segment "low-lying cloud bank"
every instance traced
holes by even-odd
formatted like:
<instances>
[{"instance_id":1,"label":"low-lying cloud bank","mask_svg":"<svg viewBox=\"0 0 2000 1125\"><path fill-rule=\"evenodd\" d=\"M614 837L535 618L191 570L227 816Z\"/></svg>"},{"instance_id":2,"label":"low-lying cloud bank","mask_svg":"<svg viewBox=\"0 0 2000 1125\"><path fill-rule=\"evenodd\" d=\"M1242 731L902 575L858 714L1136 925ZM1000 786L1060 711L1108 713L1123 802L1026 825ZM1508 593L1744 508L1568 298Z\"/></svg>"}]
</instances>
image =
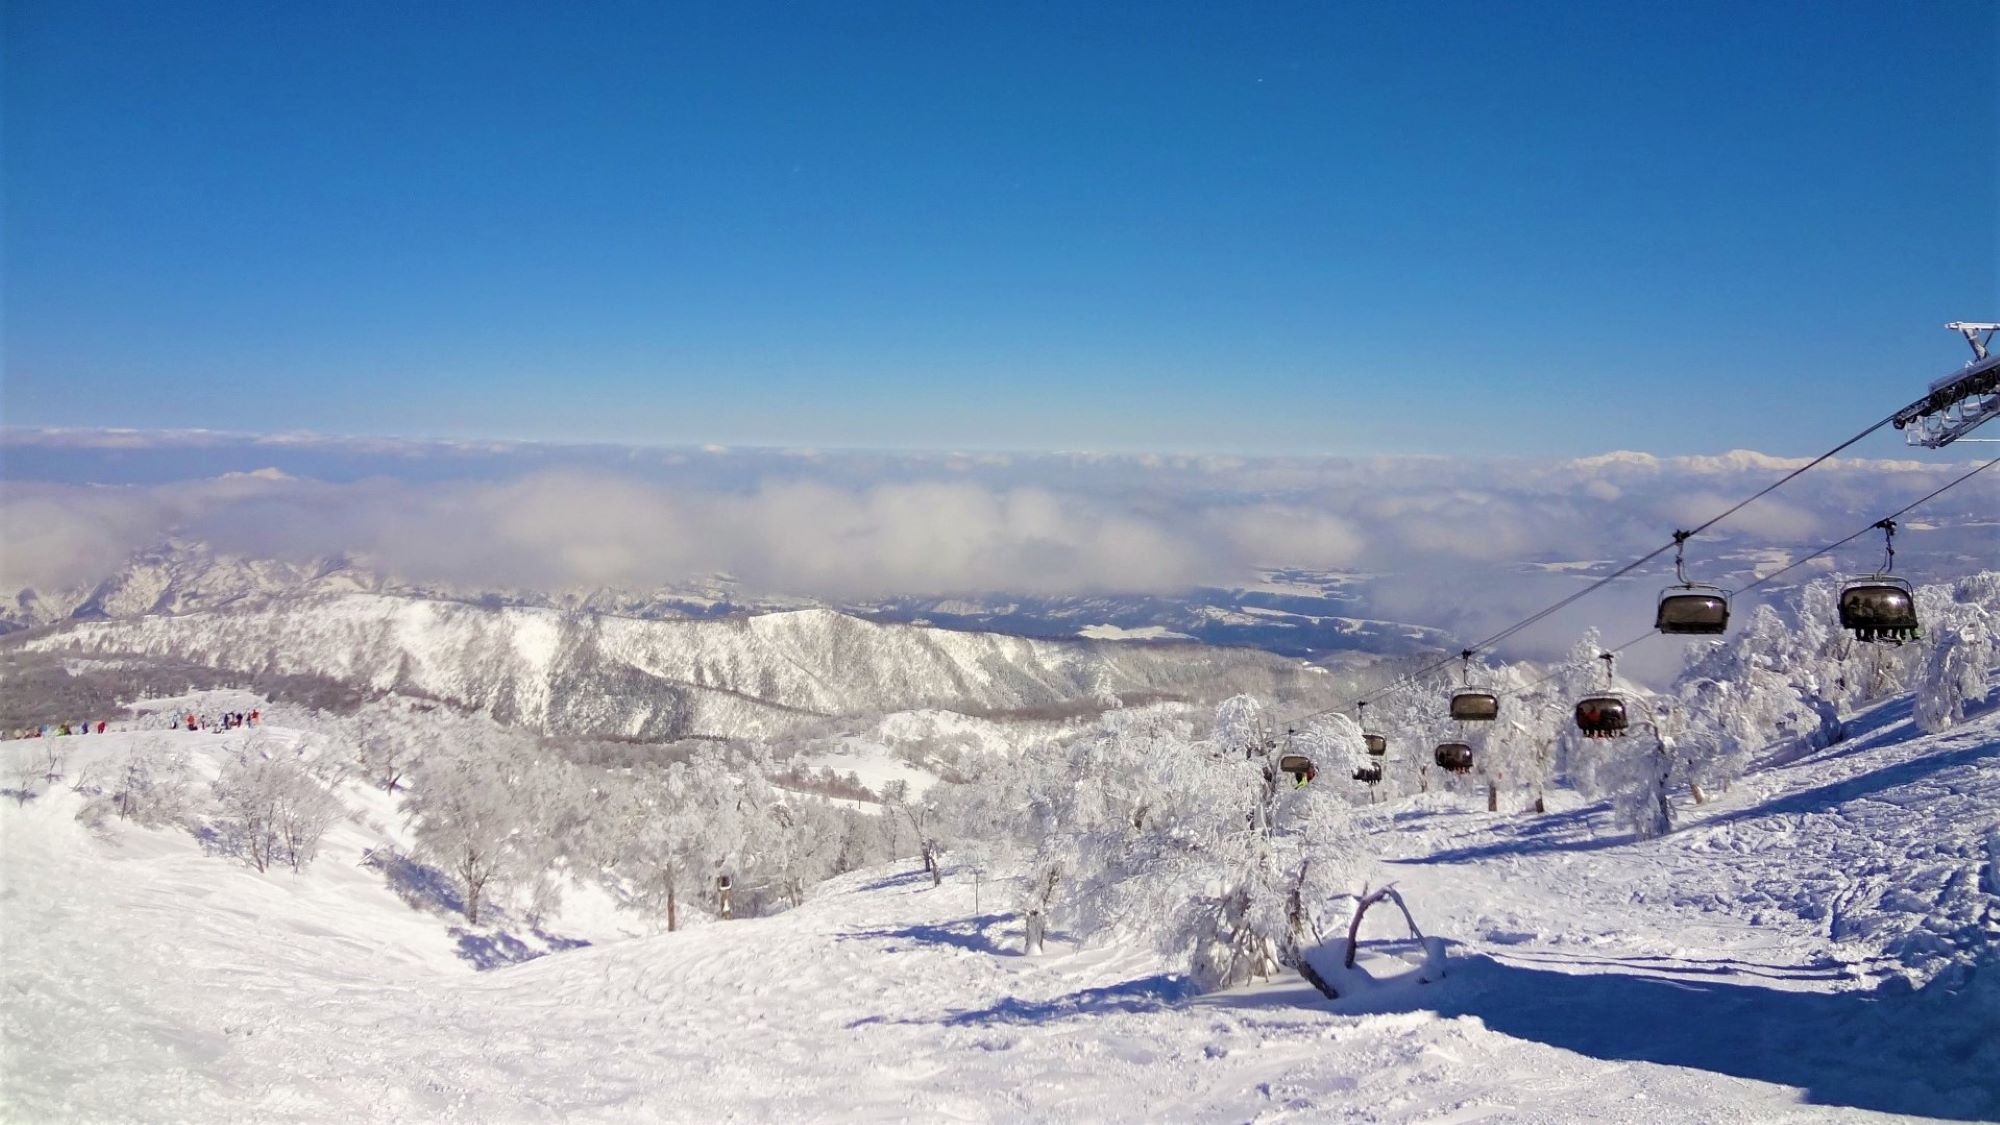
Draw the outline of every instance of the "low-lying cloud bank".
<instances>
[{"instance_id":1,"label":"low-lying cloud bank","mask_svg":"<svg viewBox=\"0 0 2000 1125\"><path fill-rule=\"evenodd\" d=\"M840 598L1005 591L1029 594L1172 592L1200 584L1243 582L1259 566L1395 571L1410 601L1463 593L1455 584L1506 563L1628 558L1724 508L1798 462L1744 452L1709 458L1660 458L1630 452L1562 462L1382 458L1342 459L638 449L91 431L12 431L0 438L0 588L75 588L103 578L132 552L179 533L229 552L288 559L360 554L397 579L499 588L655 587L724 572L756 592ZM1797 545L1840 536L1961 473L1970 461L1837 461L1719 527L1712 543ZM1980 479L1939 500L1934 515L1962 519L2000 511L2000 480Z\"/></svg>"}]
</instances>

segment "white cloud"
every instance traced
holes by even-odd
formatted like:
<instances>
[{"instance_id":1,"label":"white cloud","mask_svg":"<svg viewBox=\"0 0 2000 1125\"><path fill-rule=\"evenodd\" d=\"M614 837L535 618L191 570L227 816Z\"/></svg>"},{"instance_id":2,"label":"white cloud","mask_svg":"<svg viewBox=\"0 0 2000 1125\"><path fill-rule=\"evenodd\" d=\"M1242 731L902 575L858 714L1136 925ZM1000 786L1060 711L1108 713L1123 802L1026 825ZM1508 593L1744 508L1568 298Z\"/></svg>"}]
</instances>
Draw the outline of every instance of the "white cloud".
<instances>
[{"instance_id":1,"label":"white cloud","mask_svg":"<svg viewBox=\"0 0 2000 1125\"><path fill-rule=\"evenodd\" d=\"M633 448L84 431L6 432L7 472L69 473L68 483L0 481L0 587L77 587L110 572L131 552L176 531L243 554L296 558L361 553L405 580L483 586L644 587L726 571L759 592L857 598L893 594L1156 592L1244 580L1255 566L1363 569L1402 576L1381 588L1382 612L1426 622L1527 608L1574 577L1519 578L1512 562L1634 558L1768 482L1787 462L1744 453L1706 460L1623 453L1579 461L1459 460L1432 457L1243 459L1176 455L897 453ZM1790 545L1847 533L1962 471L1964 466L1845 461L1817 469L1703 537L1695 554L1713 559L1719 546ZM1941 511L1991 509L1994 490L1967 486L1938 503ZM75 477L116 470L135 482L111 487ZM158 480L192 465L208 470L200 480ZM115 445L117 459L88 455Z\"/></svg>"}]
</instances>

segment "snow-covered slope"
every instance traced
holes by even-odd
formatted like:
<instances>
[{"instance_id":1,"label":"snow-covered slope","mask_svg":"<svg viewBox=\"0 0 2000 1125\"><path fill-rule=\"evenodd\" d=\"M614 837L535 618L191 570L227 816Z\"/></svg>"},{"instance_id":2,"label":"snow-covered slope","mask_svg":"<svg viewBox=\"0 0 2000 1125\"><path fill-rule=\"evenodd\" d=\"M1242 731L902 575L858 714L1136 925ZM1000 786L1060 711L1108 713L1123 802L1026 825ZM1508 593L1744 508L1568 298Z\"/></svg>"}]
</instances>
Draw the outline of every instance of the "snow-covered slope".
<instances>
[{"instance_id":1,"label":"snow-covered slope","mask_svg":"<svg viewBox=\"0 0 2000 1125\"><path fill-rule=\"evenodd\" d=\"M0 811L5 1110L16 1120L1114 1120L1806 1121L1894 1114L1990 1119L2000 1110L2000 712L1938 737L1914 737L1902 702L1860 717L1856 739L1749 779L1660 841L1628 842L1587 808L1528 818L1469 811L1479 802L1436 795L1363 815L1422 923L1454 944L1447 980L1377 1000L1328 1002L1297 981L1192 999L1172 963L1148 950L1077 950L1057 941L1045 958L1021 958L1008 888L959 868L936 890L917 872L884 868L839 878L785 915L628 939L598 925L598 944L479 974L508 935L452 930L450 919L412 909L354 857L396 829L368 805L313 869L260 876L177 833L122 828L99 840L76 825L66 789ZM102 754L156 733L75 740ZM232 736L188 734L183 745L222 747ZM4 743L0 767L36 747Z\"/></svg>"},{"instance_id":2,"label":"snow-covered slope","mask_svg":"<svg viewBox=\"0 0 2000 1125\"><path fill-rule=\"evenodd\" d=\"M29 651L163 656L251 675L314 674L352 685L432 696L554 733L667 738L769 735L819 716L864 715L933 707L965 712L1076 711L1106 690L1133 697L1170 696L1212 700L1240 690L1310 702L1332 690L1328 676L1308 674L1297 662L1250 650L1051 641L868 622L823 609L704 621L639 620L536 608L495 608L369 593L286 597L212 612L64 624L11 642Z\"/></svg>"}]
</instances>

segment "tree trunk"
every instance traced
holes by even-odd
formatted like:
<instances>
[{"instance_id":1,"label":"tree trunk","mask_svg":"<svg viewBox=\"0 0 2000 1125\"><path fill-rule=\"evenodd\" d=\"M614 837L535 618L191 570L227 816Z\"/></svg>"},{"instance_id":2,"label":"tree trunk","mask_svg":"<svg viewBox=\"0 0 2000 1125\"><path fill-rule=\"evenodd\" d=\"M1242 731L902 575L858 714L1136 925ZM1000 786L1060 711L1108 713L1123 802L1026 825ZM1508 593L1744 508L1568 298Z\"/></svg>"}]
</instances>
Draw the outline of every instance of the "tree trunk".
<instances>
[{"instance_id":1,"label":"tree trunk","mask_svg":"<svg viewBox=\"0 0 2000 1125\"><path fill-rule=\"evenodd\" d=\"M1704 804L1707 798L1701 786L1698 782L1690 782L1690 788L1692 797L1697 804Z\"/></svg>"},{"instance_id":2,"label":"tree trunk","mask_svg":"<svg viewBox=\"0 0 2000 1125\"><path fill-rule=\"evenodd\" d=\"M1545 794L1538 793L1533 804L1533 809L1536 814L1546 814Z\"/></svg>"},{"instance_id":3,"label":"tree trunk","mask_svg":"<svg viewBox=\"0 0 2000 1125\"><path fill-rule=\"evenodd\" d=\"M1488 786L1488 812L1498 812L1498 792L1497 783L1489 781Z\"/></svg>"},{"instance_id":4,"label":"tree trunk","mask_svg":"<svg viewBox=\"0 0 2000 1125\"><path fill-rule=\"evenodd\" d=\"M668 928L669 932L677 932L677 895L673 887L669 886L667 890L666 907Z\"/></svg>"},{"instance_id":5,"label":"tree trunk","mask_svg":"<svg viewBox=\"0 0 2000 1125\"><path fill-rule=\"evenodd\" d=\"M1025 919L1024 936L1024 954L1037 955L1043 953L1045 933L1043 918L1040 909L1030 908Z\"/></svg>"}]
</instances>

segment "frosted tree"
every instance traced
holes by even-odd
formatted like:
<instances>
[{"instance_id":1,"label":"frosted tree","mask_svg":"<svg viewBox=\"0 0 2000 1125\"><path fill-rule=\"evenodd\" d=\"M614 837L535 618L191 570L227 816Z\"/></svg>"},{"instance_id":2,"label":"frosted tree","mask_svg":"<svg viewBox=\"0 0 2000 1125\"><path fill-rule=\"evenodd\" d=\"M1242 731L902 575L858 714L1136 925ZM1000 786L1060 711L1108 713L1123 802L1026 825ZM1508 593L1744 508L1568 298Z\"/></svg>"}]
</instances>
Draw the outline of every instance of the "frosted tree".
<instances>
[{"instance_id":1,"label":"frosted tree","mask_svg":"<svg viewBox=\"0 0 2000 1125\"><path fill-rule=\"evenodd\" d=\"M133 748L117 763L105 801L118 817L149 827L185 824L194 814L195 800L186 752L166 748L155 741ZM87 809L94 819L98 813Z\"/></svg>"},{"instance_id":2,"label":"frosted tree","mask_svg":"<svg viewBox=\"0 0 2000 1125\"><path fill-rule=\"evenodd\" d=\"M705 875L697 850L700 814L691 801L688 766L674 762L663 769L649 771L636 780L612 815L621 823L615 836L623 846L613 859L612 871L630 874L641 899L664 911L668 932L680 929L680 908L693 884Z\"/></svg>"},{"instance_id":3,"label":"frosted tree","mask_svg":"<svg viewBox=\"0 0 2000 1125\"><path fill-rule=\"evenodd\" d=\"M831 873L843 824L825 797L792 794L766 808L766 827L760 865L790 906L796 907L803 903L807 890Z\"/></svg>"},{"instance_id":4,"label":"frosted tree","mask_svg":"<svg viewBox=\"0 0 2000 1125\"><path fill-rule=\"evenodd\" d=\"M1677 704L1660 703L1674 744L1674 771L1697 803L1704 803L1712 792L1724 792L1747 771L1752 754L1764 744L1764 728L1752 713L1736 705L1733 684L1703 677L1679 683Z\"/></svg>"},{"instance_id":5,"label":"frosted tree","mask_svg":"<svg viewBox=\"0 0 2000 1125\"><path fill-rule=\"evenodd\" d=\"M1979 604L1941 600L1929 607L1928 648L1917 689L1912 718L1921 729L1934 734L1964 720L1968 705L1983 703L1991 691L1991 669L1996 658L1995 616Z\"/></svg>"},{"instance_id":6,"label":"frosted tree","mask_svg":"<svg viewBox=\"0 0 2000 1125\"><path fill-rule=\"evenodd\" d=\"M1428 792L1441 772L1434 763L1434 749L1439 742L1458 736L1457 725L1448 719L1449 698L1453 689L1446 677L1434 676L1402 686L1377 703L1390 748L1384 764L1384 786L1390 796Z\"/></svg>"},{"instance_id":7,"label":"frosted tree","mask_svg":"<svg viewBox=\"0 0 2000 1125\"><path fill-rule=\"evenodd\" d=\"M69 747L64 739L56 739L42 739L42 779L52 783L62 780L65 775Z\"/></svg>"},{"instance_id":8,"label":"frosted tree","mask_svg":"<svg viewBox=\"0 0 2000 1125\"><path fill-rule=\"evenodd\" d=\"M1625 738L1585 740L1571 727L1560 737L1570 776L1580 792L1589 797L1608 800L1615 821L1643 839L1662 835L1672 829L1672 809L1669 794L1674 774L1674 742L1651 721L1636 723Z\"/></svg>"},{"instance_id":9,"label":"frosted tree","mask_svg":"<svg viewBox=\"0 0 2000 1125\"><path fill-rule=\"evenodd\" d=\"M9 772L14 784L12 794L20 805L24 805L36 795L36 785L44 779L42 764L35 756L23 754L16 757Z\"/></svg>"},{"instance_id":10,"label":"frosted tree","mask_svg":"<svg viewBox=\"0 0 2000 1125\"><path fill-rule=\"evenodd\" d=\"M1486 784L1487 811L1499 812L1501 792L1519 789L1533 792L1533 808L1543 808L1545 790L1553 770L1555 732L1547 718L1553 706L1547 697L1509 693L1501 697L1498 716L1477 735L1475 769Z\"/></svg>"},{"instance_id":11,"label":"frosted tree","mask_svg":"<svg viewBox=\"0 0 2000 1125\"><path fill-rule=\"evenodd\" d=\"M389 793L396 793L414 763L419 747L439 724L436 719L421 719L410 707L378 702L365 707L344 725L342 735L354 745L356 762L370 783Z\"/></svg>"},{"instance_id":12,"label":"frosted tree","mask_svg":"<svg viewBox=\"0 0 2000 1125\"><path fill-rule=\"evenodd\" d=\"M899 779L886 783L883 790L885 815L897 818L908 827L915 840L926 873L930 875L933 886L940 885L942 878L942 842L938 834L939 821L934 804L912 795L907 782Z\"/></svg>"},{"instance_id":13,"label":"frosted tree","mask_svg":"<svg viewBox=\"0 0 2000 1125\"><path fill-rule=\"evenodd\" d=\"M226 761L212 787L217 809L247 859L260 873L283 861L299 872L311 861L326 830L339 818L340 801L315 777L296 752L274 745L254 733L230 760Z\"/></svg>"},{"instance_id":14,"label":"frosted tree","mask_svg":"<svg viewBox=\"0 0 2000 1125\"><path fill-rule=\"evenodd\" d=\"M752 856L751 851L764 811L772 800L769 788L758 771L735 771L720 750L705 749L697 751L688 762L686 800L694 830L689 843L692 866L704 892L714 893L711 902L718 914L732 914L731 903L722 891L724 878L732 885L748 873Z\"/></svg>"},{"instance_id":15,"label":"frosted tree","mask_svg":"<svg viewBox=\"0 0 2000 1125\"><path fill-rule=\"evenodd\" d=\"M525 822L521 796L531 757L520 735L483 724L465 724L451 738L433 745L416 765L402 806L413 826L418 857L443 868L457 879L463 892L463 912L468 924L479 925L482 904L491 890L533 873L532 860L541 850Z\"/></svg>"},{"instance_id":16,"label":"frosted tree","mask_svg":"<svg viewBox=\"0 0 2000 1125\"><path fill-rule=\"evenodd\" d=\"M1024 948L1031 953L1040 952L1053 919L1061 913L1081 915L1091 881L1117 882L1106 870L1125 841L1159 829L1182 799L1176 788L1186 779L1186 757L1193 753L1192 729L1170 709L1149 708L1108 712L1092 729L1062 745L1032 748L979 779L963 798L958 817L964 823L988 822L995 852L1024 856L1019 906L1024 922ZM1205 764L1213 765L1224 756L1209 747L1200 752Z\"/></svg>"},{"instance_id":17,"label":"frosted tree","mask_svg":"<svg viewBox=\"0 0 2000 1125\"><path fill-rule=\"evenodd\" d=\"M1814 642L1811 630L1802 631L1771 605L1759 605L1742 630L1725 641L1698 653L1676 682L1676 693L1691 704L1701 700L1701 722L1715 723L1708 707L1723 700L1723 694L1700 685L1705 680L1728 686L1727 705L1740 714L1741 743L1754 750L1783 739L1795 740L1803 748L1818 748L1837 742L1843 733L1836 700L1841 676L1835 662L1845 659L1831 642Z\"/></svg>"},{"instance_id":18,"label":"frosted tree","mask_svg":"<svg viewBox=\"0 0 2000 1125\"><path fill-rule=\"evenodd\" d=\"M1308 757L1319 775L1313 783L1335 787L1353 778L1356 772L1376 764L1368 754L1359 725L1349 716L1338 713L1315 717L1290 737L1287 749Z\"/></svg>"}]
</instances>

